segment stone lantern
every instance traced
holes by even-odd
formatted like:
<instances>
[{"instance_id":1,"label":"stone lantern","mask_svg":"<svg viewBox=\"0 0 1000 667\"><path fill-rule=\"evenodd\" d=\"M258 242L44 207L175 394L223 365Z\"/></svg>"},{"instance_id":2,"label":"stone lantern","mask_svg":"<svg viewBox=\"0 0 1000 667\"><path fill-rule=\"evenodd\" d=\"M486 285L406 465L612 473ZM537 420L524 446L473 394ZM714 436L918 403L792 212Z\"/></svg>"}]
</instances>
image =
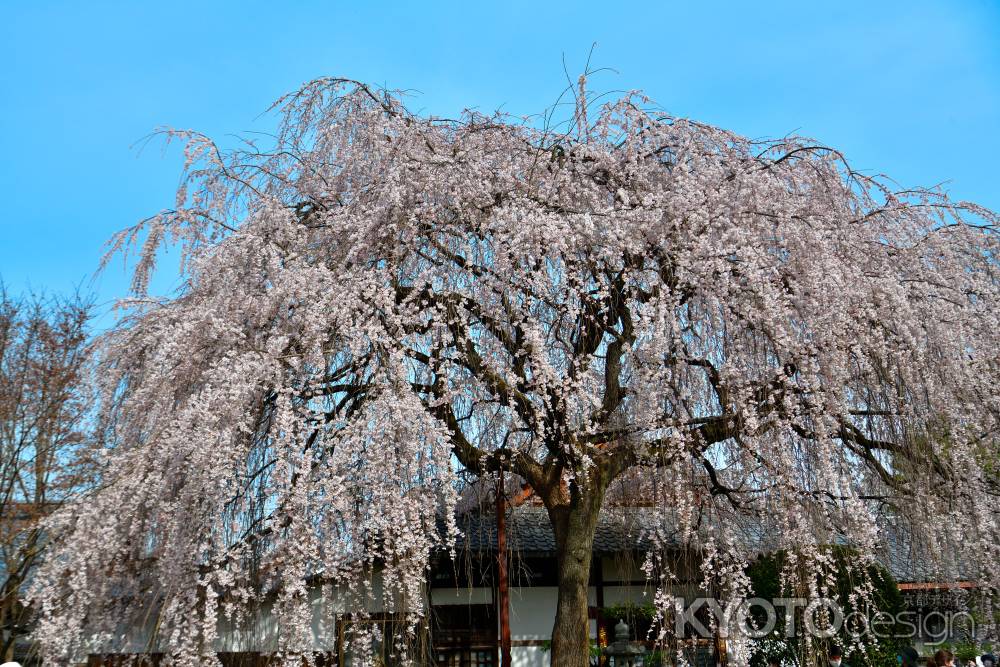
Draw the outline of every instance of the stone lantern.
<instances>
[{"instance_id":1,"label":"stone lantern","mask_svg":"<svg viewBox=\"0 0 1000 667\"><path fill-rule=\"evenodd\" d=\"M645 647L638 643L630 641L629 626L621 619L615 627L615 641L611 644L604 648L604 653L609 659L609 667L642 667Z\"/></svg>"}]
</instances>

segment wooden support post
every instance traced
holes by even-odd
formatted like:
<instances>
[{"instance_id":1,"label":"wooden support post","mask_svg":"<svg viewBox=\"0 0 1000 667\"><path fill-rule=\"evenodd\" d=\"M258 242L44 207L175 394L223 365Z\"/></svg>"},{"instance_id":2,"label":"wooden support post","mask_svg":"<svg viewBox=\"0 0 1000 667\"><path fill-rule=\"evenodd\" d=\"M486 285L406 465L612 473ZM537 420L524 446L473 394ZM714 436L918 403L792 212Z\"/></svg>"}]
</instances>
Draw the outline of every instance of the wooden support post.
<instances>
[{"instance_id":1,"label":"wooden support post","mask_svg":"<svg viewBox=\"0 0 1000 667\"><path fill-rule=\"evenodd\" d=\"M501 667L511 667L512 663L511 652L511 640L509 611L510 607L507 565L506 524L506 506L504 488L504 474L502 470L498 474L496 490L497 548L498 576L498 599L500 634L500 649Z\"/></svg>"}]
</instances>

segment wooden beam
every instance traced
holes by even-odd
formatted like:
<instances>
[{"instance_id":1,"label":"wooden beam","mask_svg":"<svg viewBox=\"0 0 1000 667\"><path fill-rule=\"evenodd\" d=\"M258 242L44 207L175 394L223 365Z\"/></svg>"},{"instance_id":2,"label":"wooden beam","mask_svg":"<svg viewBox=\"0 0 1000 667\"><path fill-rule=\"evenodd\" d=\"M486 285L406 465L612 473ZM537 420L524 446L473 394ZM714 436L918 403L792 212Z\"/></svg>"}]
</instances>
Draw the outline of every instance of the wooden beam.
<instances>
[{"instance_id":1,"label":"wooden beam","mask_svg":"<svg viewBox=\"0 0 1000 667\"><path fill-rule=\"evenodd\" d=\"M509 610L510 610L506 536L506 508L504 484L504 472L500 470L497 477L496 496L497 542L498 577L498 598L500 633L500 647L501 667L511 667L512 663L511 652L511 640Z\"/></svg>"},{"instance_id":2,"label":"wooden beam","mask_svg":"<svg viewBox=\"0 0 1000 667\"><path fill-rule=\"evenodd\" d=\"M898 587L900 591L918 591L933 590L958 589L973 589L978 586L972 582L910 582L908 583L899 583Z\"/></svg>"}]
</instances>

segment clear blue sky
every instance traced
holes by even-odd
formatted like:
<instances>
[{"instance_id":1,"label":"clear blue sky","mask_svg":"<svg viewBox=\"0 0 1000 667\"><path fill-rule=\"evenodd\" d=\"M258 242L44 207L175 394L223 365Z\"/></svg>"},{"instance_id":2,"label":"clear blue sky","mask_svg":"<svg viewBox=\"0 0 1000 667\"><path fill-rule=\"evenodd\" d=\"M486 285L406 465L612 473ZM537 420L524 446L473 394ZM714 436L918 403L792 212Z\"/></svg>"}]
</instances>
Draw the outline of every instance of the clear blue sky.
<instances>
[{"instance_id":1,"label":"clear blue sky","mask_svg":"<svg viewBox=\"0 0 1000 667\"><path fill-rule=\"evenodd\" d=\"M256 118L274 98L311 78L334 74L419 92L410 106L438 115L455 114L465 106L532 114L551 104L564 85L563 54L573 75L581 71L592 42L598 43L591 65L616 69L593 82L594 89L643 89L667 110L758 137L800 132L842 149L857 167L889 174L906 186L945 183L953 195L1000 209L1000 0L777 2L537 2L462 3L262 2L65 2L0 0L0 119L5 154L0 165L0 275L9 288L66 292L81 284L105 302L124 293L127 282L120 264L88 288L104 242L113 232L171 204L180 166L179 152L148 149L140 154L130 146L158 125L197 129L214 136L269 127L269 120Z\"/></svg>"}]
</instances>

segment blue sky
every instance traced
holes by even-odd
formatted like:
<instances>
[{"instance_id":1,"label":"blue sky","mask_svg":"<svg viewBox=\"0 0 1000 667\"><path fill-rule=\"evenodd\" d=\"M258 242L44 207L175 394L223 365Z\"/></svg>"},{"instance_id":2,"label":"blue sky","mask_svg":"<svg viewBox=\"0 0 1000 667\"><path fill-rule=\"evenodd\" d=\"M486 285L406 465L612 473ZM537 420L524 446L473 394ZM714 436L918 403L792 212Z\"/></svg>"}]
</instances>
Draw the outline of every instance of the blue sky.
<instances>
[{"instance_id":1,"label":"blue sky","mask_svg":"<svg viewBox=\"0 0 1000 667\"><path fill-rule=\"evenodd\" d=\"M572 75L581 71L592 43L597 42L591 65L616 69L593 80L592 90L641 88L671 113L721 125L756 138L800 132L842 149L857 168L891 174L902 186L945 184L953 196L1000 209L1000 0L781 2L508 2L504 3L218 2L61 2L0 0L0 123L5 151L0 166L0 276L10 290L93 291L105 308L128 284L119 262L94 284L89 281L109 235L171 204L180 168L179 152L152 147L139 153L132 145L159 125L197 129L213 136L268 129L270 120L257 117L277 96L312 78L333 74L416 91L410 107L437 115L453 115L465 107L534 114L552 103L565 84L563 56ZM166 277L153 286L167 289Z\"/></svg>"}]
</instances>

